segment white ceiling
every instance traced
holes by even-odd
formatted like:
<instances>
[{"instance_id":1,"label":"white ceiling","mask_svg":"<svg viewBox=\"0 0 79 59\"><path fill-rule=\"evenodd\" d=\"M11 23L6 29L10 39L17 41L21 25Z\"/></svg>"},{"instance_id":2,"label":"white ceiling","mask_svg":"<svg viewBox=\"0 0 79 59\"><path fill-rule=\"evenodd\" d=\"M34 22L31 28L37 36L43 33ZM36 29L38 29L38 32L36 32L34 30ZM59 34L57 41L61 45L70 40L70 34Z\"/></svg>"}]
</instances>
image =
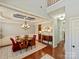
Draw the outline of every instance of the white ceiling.
<instances>
[{"instance_id":1,"label":"white ceiling","mask_svg":"<svg viewBox=\"0 0 79 59\"><path fill-rule=\"evenodd\" d=\"M30 22L38 23L42 23L46 22L51 21L49 16L49 19L44 18L34 15L30 13L29 15L29 13L21 12L19 12L23 10L19 10L14 8L10 6L10 7L6 5L5 6L1 5L0 6L0 15L1 19L0 20L3 21L3 17L5 22L11 22L9 21L13 22L17 22L20 23L24 22L24 19L17 18L13 17L13 14L17 14L15 13L21 14L26 16L30 16L35 18L35 20L31 21L27 21ZM50 16L54 17L61 14L65 12L65 8L63 7L64 8L60 8L54 11L51 12L51 14L50 12L48 16L52 15Z\"/></svg>"},{"instance_id":2,"label":"white ceiling","mask_svg":"<svg viewBox=\"0 0 79 59\"><path fill-rule=\"evenodd\" d=\"M3 6L0 6L0 21L11 22L18 22L19 23L25 21L24 19L17 18L13 17L13 14L19 14L32 17L36 19L35 20L27 21L29 22L33 22L37 23L41 22L39 23L43 22L47 21L46 20L42 18L34 16L30 14L30 15L25 13L25 14L21 12L14 10L11 9ZM4 20L3 21L3 19L4 19Z\"/></svg>"},{"instance_id":3,"label":"white ceiling","mask_svg":"<svg viewBox=\"0 0 79 59\"><path fill-rule=\"evenodd\" d=\"M47 3L46 5L46 0L0 0L0 4L5 4L7 7L7 5L11 6L12 9L14 7L20 9L26 12L30 12L31 14L45 18L47 18L47 14L46 11L47 5L46 7Z\"/></svg>"}]
</instances>

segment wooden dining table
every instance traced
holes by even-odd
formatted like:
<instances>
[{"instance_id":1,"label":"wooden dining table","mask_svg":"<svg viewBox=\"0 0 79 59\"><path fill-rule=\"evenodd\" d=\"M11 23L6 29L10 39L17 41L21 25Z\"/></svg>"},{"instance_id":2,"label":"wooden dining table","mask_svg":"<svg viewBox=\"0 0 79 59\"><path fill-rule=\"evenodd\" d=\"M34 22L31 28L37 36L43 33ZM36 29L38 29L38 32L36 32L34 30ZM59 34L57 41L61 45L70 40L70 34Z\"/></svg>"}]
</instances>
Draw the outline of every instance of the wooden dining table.
<instances>
[{"instance_id":1,"label":"wooden dining table","mask_svg":"<svg viewBox=\"0 0 79 59\"><path fill-rule=\"evenodd\" d=\"M14 41L19 42L21 42L25 40L25 41L28 40L26 41L32 40L32 37L28 37L27 39L21 38L17 40Z\"/></svg>"},{"instance_id":2,"label":"wooden dining table","mask_svg":"<svg viewBox=\"0 0 79 59\"><path fill-rule=\"evenodd\" d=\"M32 37L27 37L29 38L25 39L23 37L15 41L19 44L19 45L21 49L26 48L31 40L32 40ZM25 43L26 43L26 44L25 45Z\"/></svg>"}]
</instances>

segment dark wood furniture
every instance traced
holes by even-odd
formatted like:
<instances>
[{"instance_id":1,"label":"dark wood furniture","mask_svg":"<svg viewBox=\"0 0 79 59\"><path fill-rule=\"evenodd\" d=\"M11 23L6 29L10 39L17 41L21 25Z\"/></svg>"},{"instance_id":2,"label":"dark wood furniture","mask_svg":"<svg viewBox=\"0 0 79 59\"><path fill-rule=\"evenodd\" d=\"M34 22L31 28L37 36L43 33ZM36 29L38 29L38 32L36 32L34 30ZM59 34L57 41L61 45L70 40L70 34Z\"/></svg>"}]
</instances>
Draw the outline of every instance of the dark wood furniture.
<instances>
[{"instance_id":1,"label":"dark wood furniture","mask_svg":"<svg viewBox=\"0 0 79 59\"><path fill-rule=\"evenodd\" d=\"M13 52L26 48L28 48L28 46L32 46L31 47L36 45L36 35L33 35L33 37L28 37L26 34L23 38L19 38L19 37L18 35L16 39L18 40L13 41L15 40L12 38L9 39L12 41L12 48ZM14 42L16 41L16 43Z\"/></svg>"},{"instance_id":2,"label":"dark wood furniture","mask_svg":"<svg viewBox=\"0 0 79 59\"><path fill-rule=\"evenodd\" d=\"M41 42L41 33L40 33L42 29L41 28L41 24L39 24L38 27L38 41Z\"/></svg>"},{"instance_id":3,"label":"dark wood furniture","mask_svg":"<svg viewBox=\"0 0 79 59\"><path fill-rule=\"evenodd\" d=\"M38 34L38 41L41 42L42 42L42 39L41 34Z\"/></svg>"},{"instance_id":4,"label":"dark wood furniture","mask_svg":"<svg viewBox=\"0 0 79 59\"><path fill-rule=\"evenodd\" d=\"M10 37L10 39L12 42L12 50L13 52L17 51L21 49L18 42L17 44L12 37L11 39Z\"/></svg>"},{"instance_id":5,"label":"dark wood furniture","mask_svg":"<svg viewBox=\"0 0 79 59\"><path fill-rule=\"evenodd\" d=\"M31 46L31 49L33 45L34 47L36 44L36 35L32 35L34 36L30 39L32 40L28 40L28 46Z\"/></svg>"},{"instance_id":6,"label":"dark wood furniture","mask_svg":"<svg viewBox=\"0 0 79 59\"><path fill-rule=\"evenodd\" d=\"M53 36L49 35L42 35L42 43L44 41L48 41L48 43L53 41Z\"/></svg>"},{"instance_id":7,"label":"dark wood furniture","mask_svg":"<svg viewBox=\"0 0 79 59\"><path fill-rule=\"evenodd\" d=\"M28 41L26 40L22 40L24 41L18 42L21 49L27 48L28 46Z\"/></svg>"}]
</instances>

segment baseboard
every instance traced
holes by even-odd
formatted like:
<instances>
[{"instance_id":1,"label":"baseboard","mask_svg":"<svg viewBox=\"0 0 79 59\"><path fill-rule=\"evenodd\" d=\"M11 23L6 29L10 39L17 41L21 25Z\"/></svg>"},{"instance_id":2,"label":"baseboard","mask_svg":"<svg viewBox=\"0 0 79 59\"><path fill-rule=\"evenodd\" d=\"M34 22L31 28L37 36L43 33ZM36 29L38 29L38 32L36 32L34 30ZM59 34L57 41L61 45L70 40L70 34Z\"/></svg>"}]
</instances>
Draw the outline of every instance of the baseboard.
<instances>
[{"instance_id":1,"label":"baseboard","mask_svg":"<svg viewBox=\"0 0 79 59\"><path fill-rule=\"evenodd\" d=\"M0 47L1 48L12 45L13 44L10 44L1 46Z\"/></svg>"}]
</instances>

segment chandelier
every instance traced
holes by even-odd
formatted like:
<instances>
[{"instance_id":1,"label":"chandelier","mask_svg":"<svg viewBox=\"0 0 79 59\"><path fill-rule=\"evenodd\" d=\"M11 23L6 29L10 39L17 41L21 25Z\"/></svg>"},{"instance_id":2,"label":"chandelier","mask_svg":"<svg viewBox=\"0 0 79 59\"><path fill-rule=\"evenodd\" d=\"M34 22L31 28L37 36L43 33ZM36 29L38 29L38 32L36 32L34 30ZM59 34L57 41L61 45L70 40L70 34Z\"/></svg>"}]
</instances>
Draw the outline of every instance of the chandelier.
<instances>
[{"instance_id":1,"label":"chandelier","mask_svg":"<svg viewBox=\"0 0 79 59\"><path fill-rule=\"evenodd\" d=\"M29 27L30 29L30 27L26 20L25 21L21 26L24 30L27 30Z\"/></svg>"}]
</instances>

